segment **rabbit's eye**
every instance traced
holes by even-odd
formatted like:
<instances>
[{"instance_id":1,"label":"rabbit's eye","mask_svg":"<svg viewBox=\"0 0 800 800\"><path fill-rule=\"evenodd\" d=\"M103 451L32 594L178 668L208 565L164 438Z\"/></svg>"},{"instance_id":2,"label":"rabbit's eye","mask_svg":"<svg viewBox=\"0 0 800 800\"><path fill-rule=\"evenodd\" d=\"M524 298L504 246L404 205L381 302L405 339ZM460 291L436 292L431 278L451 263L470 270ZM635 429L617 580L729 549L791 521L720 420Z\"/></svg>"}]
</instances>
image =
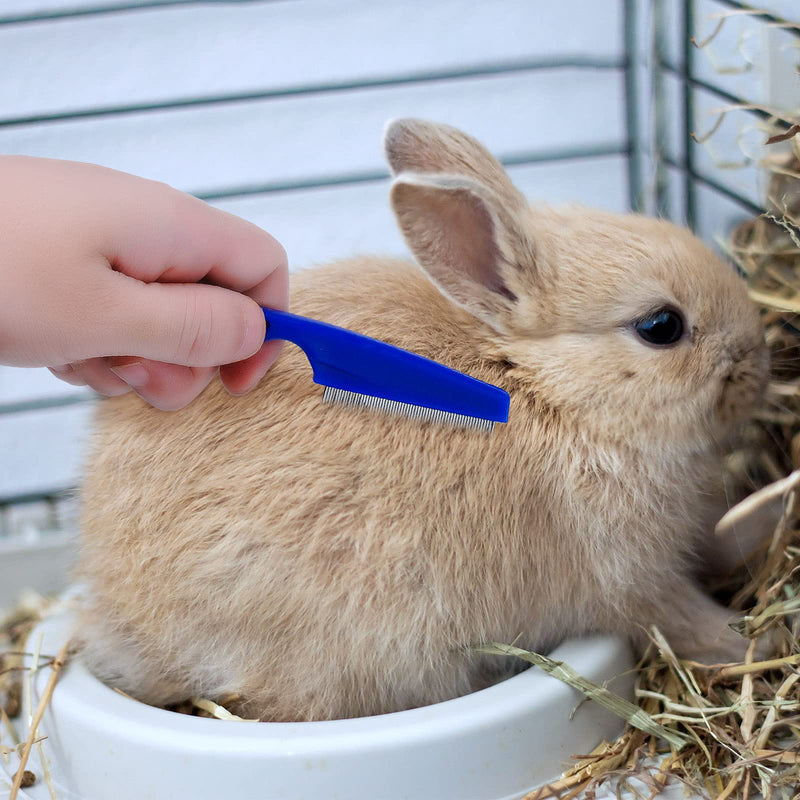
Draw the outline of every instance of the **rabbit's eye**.
<instances>
[{"instance_id":1,"label":"rabbit's eye","mask_svg":"<svg viewBox=\"0 0 800 800\"><path fill-rule=\"evenodd\" d=\"M668 308L662 308L634 322L633 326L637 334L641 339L649 344L660 346L672 345L681 339L684 331L684 325L681 315L675 310Z\"/></svg>"}]
</instances>

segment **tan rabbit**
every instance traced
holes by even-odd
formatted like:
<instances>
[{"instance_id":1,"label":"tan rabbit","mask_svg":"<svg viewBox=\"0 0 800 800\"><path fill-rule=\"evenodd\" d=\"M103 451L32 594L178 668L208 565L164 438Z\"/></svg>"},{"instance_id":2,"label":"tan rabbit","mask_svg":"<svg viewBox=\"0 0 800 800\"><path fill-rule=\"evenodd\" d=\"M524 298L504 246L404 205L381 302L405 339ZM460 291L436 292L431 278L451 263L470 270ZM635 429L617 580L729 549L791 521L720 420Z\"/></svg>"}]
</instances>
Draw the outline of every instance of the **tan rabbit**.
<instances>
[{"instance_id":1,"label":"tan rabbit","mask_svg":"<svg viewBox=\"0 0 800 800\"><path fill-rule=\"evenodd\" d=\"M273 721L336 718L390 712L469 693L497 662L482 661L468 646L493 639L544 652L564 637L595 631L624 631L641 647L655 623L681 655L714 662L740 658L746 642L728 627L730 613L702 593L692 580L693 560L709 493L719 472L718 445L750 411L765 381L767 359L759 319L739 278L688 232L663 221L571 208L531 208L483 146L454 128L411 119L390 124L385 147L394 174L391 201L407 241L422 269L400 260L360 258L293 275L293 311L377 337L503 387L511 394L510 420L490 435L323 404L303 353L290 344L256 391L234 399L216 382L182 412L159 412L131 395L103 402L83 491L82 575L91 587L91 601L82 621L86 660L95 673L142 700L162 704L192 695L240 694L242 713Z\"/></svg>"}]
</instances>

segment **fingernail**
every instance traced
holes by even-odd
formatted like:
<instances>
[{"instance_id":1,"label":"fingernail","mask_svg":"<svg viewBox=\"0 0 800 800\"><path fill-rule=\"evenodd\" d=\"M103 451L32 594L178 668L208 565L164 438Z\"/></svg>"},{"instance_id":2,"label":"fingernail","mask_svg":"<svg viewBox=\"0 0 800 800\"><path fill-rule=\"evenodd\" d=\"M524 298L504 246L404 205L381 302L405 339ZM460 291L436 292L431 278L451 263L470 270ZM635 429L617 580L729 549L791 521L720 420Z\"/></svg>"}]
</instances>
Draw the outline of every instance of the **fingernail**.
<instances>
[{"instance_id":1,"label":"fingernail","mask_svg":"<svg viewBox=\"0 0 800 800\"><path fill-rule=\"evenodd\" d=\"M135 361L130 363L115 364L109 365L109 369L118 377L128 385L135 389L145 387L149 381L149 372L140 361Z\"/></svg>"},{"instance_id":2,"label":"fingernail","mask_svg":"<svg viewBox=\"0 0 800 800\"><path fill-rule=\"evenodd\" d=\"M68 374L73 371L71 364L63 364L49 367L50 371L58 375L64 375Z\"/></svg>"},{"instance_id":3,"label":"fingernail","mask_svg":"<svg viewBox=\"0 0 800 800\"><path fill-rule=\"evenodd\" d=\"M255 354L264 345L265 329L265 321L262 310L255 305L255 310L249 308L248 313L245 317L245 329L243 333L243 338L240 350L240 358L237 360L243 360Z\"/></svg>"}]
</instances>

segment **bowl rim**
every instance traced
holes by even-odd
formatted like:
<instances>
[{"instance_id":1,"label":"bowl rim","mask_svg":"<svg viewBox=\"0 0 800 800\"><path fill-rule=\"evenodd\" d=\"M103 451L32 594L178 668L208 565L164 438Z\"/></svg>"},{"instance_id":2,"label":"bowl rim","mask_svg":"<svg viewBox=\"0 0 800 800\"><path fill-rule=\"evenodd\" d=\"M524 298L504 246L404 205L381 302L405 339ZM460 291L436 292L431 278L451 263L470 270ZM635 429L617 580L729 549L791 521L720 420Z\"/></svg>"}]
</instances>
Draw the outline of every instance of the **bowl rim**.
<instances>
[{"instance_id":1,"label":"bowl rim","mask_svg":"<svg viewBox=\"0 0 800 800\"><path fill-rule=\"evenodd\" d=\"M324 721L247 723L197 717L153 707L114 691L92 675L77 657L65 665L42 721L49 743L44 748L56 787L72 800L106 800L111 780L120 799L131 800L144 796L167 800L190 793L200 800L210 800L219 796L293 798L316 796L429 800L513 800L559 776L574 752L586 752L602 740L618 736L624 721L594 703L584 703L580 692L539 669L529 669L483 690L431 705L374 716ZM599 683L621 677L615 689L632 698L634 661L627 641L621 637L599 635L562 643L549 656L569 663L586 677ZM42 653L59 652L73 631L74 610L67 609L41 622L32 634ZM42 667L31 684L31 704L36 704L51 671ZM31 798L47 798L42 791Z\"/></svg>"},{"instance_id":2,"label":"bowl rim","mask_svg":"<svg viewBox=\"0 0 800 800\"><path fill-rule=\"evenodd\" d=\"M574 689L538 668L530 668L490 686L459 697L420 707L370 716L331 720L276 722L240 722L224 725L225 720L188 715L153 706L116 691L91 674L78 656L65 665L52 702L61 714L91 714L94 728L124 720L126 737L151 736L153 727L164 733L180 734L181 738L220 739L217 745L227 750L234 741L236 749L247 739L266 747L270 741L282 747L289 743L313 750L313 743L318 740L328 752L333 742L335 749L348 749L354 740L372 742L374 746L384 746L387 735L395 742L419 737L438 738L458 729L500 726L533 712L546 694L549 702L567 702L576 695ZM548 655L552 660L568 662L580 675L605 669L605 662L612 663L630 648L622 636L598 634L562 642ZM42 652L57 652L71 633L72 614L44 618L30 635L42 634ZM39 678L49 670L41 669Z\"/></svg>"}]
</instances>

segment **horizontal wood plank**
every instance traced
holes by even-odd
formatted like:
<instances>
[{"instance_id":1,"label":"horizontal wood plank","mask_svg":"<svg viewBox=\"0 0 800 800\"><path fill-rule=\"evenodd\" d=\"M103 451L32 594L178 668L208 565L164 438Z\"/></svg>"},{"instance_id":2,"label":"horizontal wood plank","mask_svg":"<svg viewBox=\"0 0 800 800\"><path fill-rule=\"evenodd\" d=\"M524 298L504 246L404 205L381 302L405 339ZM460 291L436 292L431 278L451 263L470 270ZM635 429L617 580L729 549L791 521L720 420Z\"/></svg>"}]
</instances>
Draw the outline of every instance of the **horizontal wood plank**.
<instances>
[{"instance_id":1,"label":"horizontal wood plank","mask_svg":"<svg viewBox=\"0 0 800 800\"><path fill-rule=\"evenodd\" d=\"M359 184L258 195L215 202L217 206L248 219L276 236L285 246L293 269L361 253L379 253L391 255L406 255L407 251L392 214L388 200L388 180ZM532 202L556 204L575 203L621 212L627 209L626 159L622 156L558 161L510 168L509 173L516 184Z\"/></svg>"},{"instance_id":2,"label":"horizontal wood plank","mask_svg":"<svg viewBox=\"0 0 800 800\"><path fill-rule=\"evenodd\" d=\"M543 158L558 152L624 148L625 135L622 73L569 68L420 84L291 97L35 125L0 127L0 151L94 162L162 181L196 194L239 193L244 190L324 181L386 171L381 149L381 132L387 119L399 116L417 116L449 122L475 135L500 157Z\"/></svg>"},{"instance_id":3,"label":"horizontal wood plank","mask_svg":"<svg viewBox=\"0 0 800 800\"><path fill-rule=\"evenodd\" d=\"M0 443L2 443L3 457L0 461L0 498L43 491L59 490L74 485L78 482L88 426L91 415L91 405L84 404L69 407L6 415L0 415Z\"/></svg>"},{"instance_id":4,"label":"horizontal wood plank","mask_svg":"<svg viewBox=\"0 0 800 800\"><path fill-rule=\"evenodd\" d=\"M23 404L49 399L66 402L72 398L88 396L87 391L64 382L58 379L47 370L42 368L22 368L0 365L0 415L11 409Z\"/></svg>"},{"instance_id":5,"label":"horizontal wood plank","mask_svg":"<svg viewBox=\"0 0 800 800\"><path fill-rule=\"evenodd\" d=\"M169 5L192 4L207 2L215 2L219 0L5 0L0 10L0 23L27 21L35 21L65 16L89 15L150 7L164 7ZM228 0L228 2L253 2L256 0Z\"/></svg>"},{"instance_id":6,"label":"horizontal wood plank","mask_svg":"<svg viewBox=\"0 0 800 800\"><path fill-rule=\"evenodd\" d=\"M371 0L293 0L284 2L178 5L0 26L1 62L13 68L14 80L0 81L0 120L262 93L282 92L371 81L404 79L465 70L501 68L523 62L622 60L620 2L603 0L588 5L582 0L541 3L518 0L477 3L466 0L405 0L377 5Z\"/></svg>"}]
</instances>

